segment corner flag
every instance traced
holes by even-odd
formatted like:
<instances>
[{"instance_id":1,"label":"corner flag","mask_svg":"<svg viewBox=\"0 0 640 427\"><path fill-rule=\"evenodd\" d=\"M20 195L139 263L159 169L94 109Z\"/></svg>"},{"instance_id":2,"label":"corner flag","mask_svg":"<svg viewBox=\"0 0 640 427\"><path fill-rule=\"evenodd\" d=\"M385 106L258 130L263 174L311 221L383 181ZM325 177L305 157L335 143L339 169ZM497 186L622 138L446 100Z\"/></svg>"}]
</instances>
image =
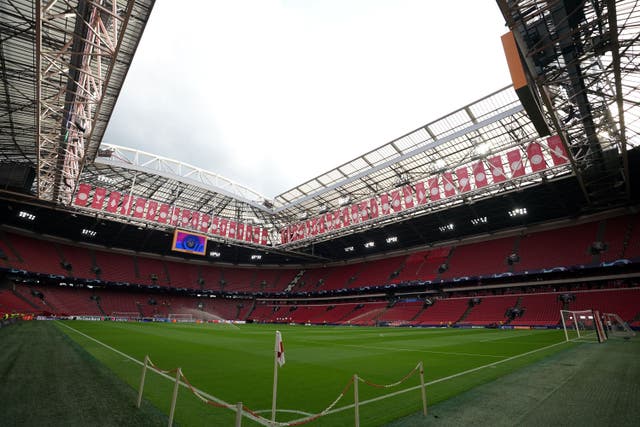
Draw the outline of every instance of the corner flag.
<instances>
[{"instance_id":1,"label":"corner flag","mask_svg":"<svg viewBox=\"0 0 640 427\"><path fill-rule=\"evenodd\" d=\"M285 363L285 357L283 344L282 337L280 331L276 331L276 345L275 343L276 359L278 364L281 368Z\"/></svg>"},{"instance_id":2,"label":"corner flag","mask_svg":"<svg viewBox=\"0 0 640 427\"><path fill-rule=\"evenodd\" d=\"M284 347L283 346L282 337L280 331L276 331L276 335L274 357L274 376L273 385L272 406L272 410L271 419L272 423L275 423L276 411L277 387L278 377L278 367L282 367L284 365L285 361Z\"/></svg>"}]
</instances>

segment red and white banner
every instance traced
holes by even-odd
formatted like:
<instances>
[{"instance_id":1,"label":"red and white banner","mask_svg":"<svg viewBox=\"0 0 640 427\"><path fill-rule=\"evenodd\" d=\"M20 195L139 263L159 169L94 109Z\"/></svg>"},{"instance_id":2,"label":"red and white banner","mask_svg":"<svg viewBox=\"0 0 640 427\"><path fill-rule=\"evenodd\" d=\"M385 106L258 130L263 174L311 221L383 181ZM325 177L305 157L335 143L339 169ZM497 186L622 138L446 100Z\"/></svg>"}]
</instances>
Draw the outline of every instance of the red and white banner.
<instances>
[{"instance_id":1,"label":"red and white banner","mask_svg":"<svg viewBox=\"0 0 640 427\"><path fill-rule=\"evenodd\" d=\"M180 208L178 208L174 206L171 210L170 220L170 224L174 226L180 226Z\"/></svg>"},{"instance_id":2,"label":"red and white banner","mask_svg":"<svg viewBox=\"0 0 640 427\"><path fill-rule=\"evenodd\" d=\"M91 204L91 208L95 209L102 210L106 194L106 188L101 187L97 187L94 192L94 194L93 199Z\"/></svg>"},{"instance_id":3,"label":"red and white banner","mask_svg":"<svg viewBox=\"0 0 640 427\"><path fill-rule=\"evenodd\" d=\"M213 216L211 220L211 232L214 234L219 235L220 233L220 218L216 216Z\"/></svg>"},{"instance_id":4,"label":"red and white banner","mask_svg":"<svg viewBox=\"0 0 640 427\"><path fill-rule=\"evenodd\" d=\"M239 223L237 224L236 235L236 239L241 240L243 240L245 235L245 224L241 223Z\"/></svg>"},{"instance_id":5,"label":"red and white banner","mask_svg":"<svg viewBox=\"0 0 640 427\"><path fill-rule=\"evenodd\" d=\"M200 221L200 212L194 211L193 210L191 217L190 223L190 227L194 230L198 230Z\"/></svg>"},{"instance_id":6,"label":"red and white banner","mask_svg":"<svg viewBox=\"0 0 640 427\"><path fill-rule=\"evenodd\" d=\"M252 242L255 244L259 244L261 239L260 230L260 228L258 227L254 227L253 229L252 238Z\"/></svg>"},{"instance_id":7,"label":"red and white banner","mask_svg":"<svg viewBox=\"0 0 640 427\"><path fill-rule=\"evenodd\" d=\"M333 214L332 212L329 212L325 214L324 218L325 226L327 231L331 231L334 229Z\"/></svg>"},{"instance_id":8,"label":"red and white banner","mask_svg":"<svg viewBox=\"0 0 640 427\"><path fill-rule=\"evenodd\" d=\"M166 223L169 219L169 214L170 206L166 204L162 203L164 204L161 204L159 209L158 212L158 217L157 221L160 223Z\"/></svg>"},{"instance_id":9,"label":"red and white banner","mask_svg":"<svg viewBox=\"0 0 640 427\"><path fill-rule=\"evenodd\" d=\"M229 221L227 230L229 231L227 233L228 237L235 239L237 238L237 223L234 221Z\"/></svg>"},{"instance_id":10,"label":"red and white banner","mask_svg":"<svg viewBox=\"0 0 640 427\"><path fill-rule=\"evenodd\" d=\"M368 201L364 201L359 204L359 211L360 219L361 221L365 221L369 219L368 205Z\"/></svg>"},{"instance_id":11,"label":"red and white banner","mask_svg":"<svg viewBox=\"0 0 640 427\"><path fill-rule=\"evenodd\" d=\"M382 215L388 215L390 212L391 206L389 200L389 195L385 193L385 194L380 195L380 202Z\"/></svg>"},{"instance_id":12,"label":"red and white banner","mask_svg":"<svg viewBox=\"0 0 640 427\"><path fill-rule=\"evenodd\" d=\"M211 224L211 219L210 215L203 213L201 216L200 220L199 231L206 233L209 231L209 228Z\"/></svg>"},{"instance_id":13,"label":"red and white banner","mask_svg":"<svg viewBox=\"0 0 640 427\"><path fill-rule=\"evenodd\" d=\"M379 210L377 198L371 198L369 201L369 206L370 218L377 218L379 215Z\"/></svg>"},{"instance_id":14,"label":"red and white banner","mask_svg":"<svg viewBox=\"0 0 640 427\"><path fill-rule=\"evenodd\" d=\"M75 205L82 206L87 206L90 191L91 191L92 186L88 184L82 183L83 184L79 184L78 188L74 202Z\"/></svg>"},{"instance_id":15,"label":"red and white banner","mask_svg":"<svg viewBox=\"0 0 640 427\"><path fill-rule=\"evenodd\" d=\"M413 192L413 188L409 185L407 185L403 187L403 195L405 208L409 209L410 208L414 207Z\"/></svg>"},{"instance_id":16,"label":"red and white banner","mask_svg":"<svg viewBox=\"0 0 640 427\"><path fill-rule=\"evenodd\" d=\"M522 161L521 155L521 151L518 149L514 149L514 150L507 152L507 158L508 160L512 178L523 176L525 174L525 170L524 165Z\"/></svg>"},{"instance_id":17,"label":"red and white banner","mask_svg":"<svg viewBox=\"0 0 640 427\"><path fill-rule=\"evenodd\" d=\"M146 218L148 220L155 221L155 219L158 209L158 202L152 200L148 203L147 207Z\"/></svg>"},{"instance_id":18,"label":"red and white banner","mask_svg":"<svg viewBox=\"0 0 640 427\"><path fill-rule=\"evenodd\" d=\"M555 135L547 138L547 142L551 156L553 162L555 166L565 164L569 162L569 158L561 139L558 135Z\"/></svg>"},{"instance_id":19,"label":"red and white banner","mask_svg":"<svg viewBox=\"0 0 640 427\"><path fill-rule=\"evenodd\" d=\"M527 155L529 159L530 164L533 171L536 172L546 169L546 162L542 153L541 147L537 142L533 142L528 145L527 150Z\"/></svg>"},{"instance_id":20,"label":"red and white banner","mask_svg":"<svg viewBox=\"0 0 640 427\"><path fill-rule=\"evenodd\" d=\"M322 234L326 232L327 226L326 219L326 215L321 215L319 219L317 225L319 235L320 234Z\"/></svg>"},{"instance_id":21,"label":"red and white banner","mask_svg":"<svg viewBox=\"0 0 640 427\"><path fill-rule=\"evenodd\" d=\"M137 218L142 218L144 214L144 212L146 205L147 199L143 197L138 197L135 202L135 208L134 206L133 216Z\"/></svg>"},{"instance_id":22,"label":"red and white banner","mask_svg":"<svg viewBox=\"0 0 640 427\"><path fill-rule=\"evenodd\" d=\"M116 213L121 197L121 193L116 191L112 191L109 196L109 200L107 205L106 210L107 211L111 213Z\"/></svg>"},{"instance_id":23,"label":"red and white banner","mask_svg":"<svg viewBox=\"0 0 640 427\"><path fill-rule=\"evenodd\" d=\"M219 224L219 228L218 226L219 231L219 235L225 237L223 236L227 236L227 231L229 221L226 219L220 219Z\"/></svg>"},{"instance_id":24,"label":"red and white banner","mask_svg":"<svg viewBox=\"0 0 640 427\"><path fill-rule=\"evenodd\" d=\"M506 178L502 161L502 157L500 155L488 158L488 163L490 168L493 179L493 184L503 182L507 179Z\"/></svg>"},{"instance_id":25,"label":"red and white banner","mask_svg":"<svg viewBox=\"0 0 640 427\"><path fill-rule=\"evenodd\" d=\"M425 204L427 201L427 196L425 190L424 182L421 181L417 183L416 182L415 187L417 203L420 204Z\"/></svg>"},{"instance_id":26,"label":"red and white banner","mask_svg":"<svg viewBox=\"0 0 640 427\"><path fill-rule=\"evenodd\" d=\"M402 210L401 199L400 191L398 190L394 190L391 194L391 207L394 212L397 212Z\"/></svg>"},{"instance_id":27,"label":"red and white banner","mask_svg":"<svg viewBox=\"0 0 640 427\"><path fill-rule=\"evenodd\" d=\"M348 207L344 207L341 212L340 215L342 218L342 223L345 227L351 224L351 215L350 210Z\"/></svg>"},{"instance_id":28,"label":"red and white banner","mask_svg":"<svg viewBox=\"0 0 640 427\"><path fill-rule=\"evenodd\" d=\"M431 201L435 201L440 200L440 192L438 180L438 177L434 177L429 179L428 178L429 196Z\"/></svg>"},{"instance_id":29,"label":"red and white banner","mask_svg":"<svg viewBox=\"0 0 640 427\"><path fill-rule=\"evenodd\" d=\"M253 240L253 226L249 224L248 223L245 227L245 233L244 240L248 242L252 242Z\"/></svg>"},{"instance_id":30,"label":"red and white banner","mask_svg":"<svg viewBox=\"0 0 640 427\"><path fill-rule=\"evenodd\" d=\"M180 225L179 226L184 228L189 227L192 213L191 211L187 209L183 209L181 213L180 221Z\"/></svg>"},{"instance_id":31,"label":"red and white banner","mask_svg":"<svg viewBox=\"0 0 640 427\"><path fill-rule=\"evenodd\" d=\"M360 222L360 217L357 204L355 204L351 206L350 210L351 214L350 213L351 218L351 222L354 224L356 224Z\"/></svg>"},{"instance_id":32,"label":"red and white banner","mask_svg":"<svg viewBox=\"0 0 640 427\"><path fill-rule=\"evenodd\" d=\"M333 219L332 221L333 225L333 229L335 229L336 230L341 228L342 226L342 220L339 209L333 213Z\"/></svg>"},{"instance_id":33,"label":"red and white banner","mask_svg":"<svg viewBox=\"0 0 640 427\"><path fill-rule=\"evenodd\" d=\"M468 171L466 167L461 167L456 170L456 175L458 183L458 188L461 193L467 192L471 190L470 181L468 175Z\"/></svg>"},{"instance_id":34,"label":"red and white banner","mask_svg":"<svg viewBox=\"0 0 640 427\"><path fill-rule=\"evenodd\" d=\"M132 208L133 197L127 194L123 197L123 201L121 206L120 209L120 214L127 216L129 216L131 212Z\"/></svg>"},{"instance_id":35,"label":"red and white banner","mask_svg":"<svg viewBox=\"0 0 640 427\"><path fill-rule=\"evenodd\" d=\"M268 230L264 228L262 228L261 233L261 239L260 244L265 245L269 244L268 243Z\"/></svg>"},{"instance_id":36,"label":"red and white banner","mask_svg":"<svg viewBox=\"0 0 640 427\"><path fill-rule=\"evenodd\" d=\"M449 197L454 196L456 192L455 189L455 185L454 181L453 174L452 172L446 172L442 174L444 191L445 197Z\"/></svg>"},{"instance_id":37,"label":"red and white banner","mask_svg":"<svg viewBox=\"0 0 640 427\"><path fill-rule=\"evenodd\" d=\"M475 183L476 188L481 188L485 187L488 183L485 169L484 164L482 160L480 160L472 165L472 167Z\"/></svg>"}]
</instances>

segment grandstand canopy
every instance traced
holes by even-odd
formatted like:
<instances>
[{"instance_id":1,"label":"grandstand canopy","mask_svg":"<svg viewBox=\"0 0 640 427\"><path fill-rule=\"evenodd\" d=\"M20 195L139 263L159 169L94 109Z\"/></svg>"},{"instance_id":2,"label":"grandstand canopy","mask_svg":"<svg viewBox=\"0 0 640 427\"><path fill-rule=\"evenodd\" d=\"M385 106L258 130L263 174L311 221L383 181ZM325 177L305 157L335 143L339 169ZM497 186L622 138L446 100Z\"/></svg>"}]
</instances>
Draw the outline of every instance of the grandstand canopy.
<instances>
[{"instance_id":1,"label":"grandstand canopy","mask_svg":"<svg viewBox=\"0 0 640 427\"><path fill-rule=\"evenodd\" d=\"M530 107L511 84L270 199L220 175L165 157L101 141L154 1L70 1L30 2L11 0L1 13L3 33L0 48L3 86L0 116L0 138L3 198L14 205L2 208L3 223L111 246L127 246L136 250L166 253L174 225L149 212L164 205L197 215L193 229L209 234L210 246L220 249L222 261L244 263L255 253L263 254L262 263L329 262L441 243L466 236L486 234L545 221L560 220L637 205L636 178L630 172L638 162L633 150L640 144L639 51L640 14L633 1L559 2L497 2L513 34L526 69L527 82L548 132L542 132ZM258 231L259 237L236 238L213 230L213 218ZM117 192L117 209L95 202L98 188L110 202ZM26 223L16 215L21 209L35 210L38 221ZM135 199L140 215L121 207ZM98 231L92 239L78 234L83 228ZM398 195L399 209L383 210ZM509 215L526 207L526 215ZM24 176L21 185L11 179Z\"/></svg>"}]
</instances>

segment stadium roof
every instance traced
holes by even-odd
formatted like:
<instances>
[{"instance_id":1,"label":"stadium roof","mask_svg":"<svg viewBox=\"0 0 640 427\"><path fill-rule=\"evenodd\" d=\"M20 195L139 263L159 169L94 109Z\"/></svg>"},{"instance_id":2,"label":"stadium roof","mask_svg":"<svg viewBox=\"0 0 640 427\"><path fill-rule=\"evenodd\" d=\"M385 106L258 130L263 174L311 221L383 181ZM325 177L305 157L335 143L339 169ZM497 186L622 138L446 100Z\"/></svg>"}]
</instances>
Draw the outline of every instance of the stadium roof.
<instances>
[{"instance_id":1,"label":"stadium roof","mask_svg":"<svg viewBox=\"0 0 640 427\"><path fill-rule=\"evenodd\" d=\"M153 0L109 1L14 0L5 2L0 13L2 28L0 43L1 78L3 87L0 104L0 158L3 164L27 163L35 168L35 193L39 199L65 205L69 203L84 165L93 161L153 5Z\"/></svg>"},{"instance_id":2,"label":"stadium roof","mask_svg":"<svg viewBox=\"0 0 640 427\"><path fill-rule=\"evenodd\" d=\"M434 230L458 222L458 228L450 236L478 232L472 227L460 227L460 223L487 216L486 211L503 214L528 202L531 214L527 222L543 221L610 209L634 203L628 151L640 145L640 40L640 12L633 1L555 2L497 2L519 45L533 92L550 134L559 136L570 162L555 164L550 148L542 153L547 168L511 178L410 207L405 210L281 244L279 231L299 222L403 188L443 177L444 173L514 151L526 156L528 144L545 141L528 110L511 85L446 115L270 199L214 173L155 154L100 142L154 1L68 1L30 2L13 0L2 14L3 35L0 46L3 85L0 118L0 162L4 165L27 164L35 167L36 179L32 192L39 201L52 203L59 209L87 214L100 221L109 220L151 230L167 230L174 227L114 213L87 211L72 205L72 197L80 182L99 187L261 227L269 231L270 250L286 258L330 260L359 256L379 250L344 252L344 247L361 246L373 235L379 241L399 234L401 246L428 244L448 238ZM250 250L261 248L251 242L235 242L213 235L210 239ZM505 219L481 226L488 232L514 224ZM313 148L302 148L294 161L313 161Z\"/></svg>"}]
</instances>

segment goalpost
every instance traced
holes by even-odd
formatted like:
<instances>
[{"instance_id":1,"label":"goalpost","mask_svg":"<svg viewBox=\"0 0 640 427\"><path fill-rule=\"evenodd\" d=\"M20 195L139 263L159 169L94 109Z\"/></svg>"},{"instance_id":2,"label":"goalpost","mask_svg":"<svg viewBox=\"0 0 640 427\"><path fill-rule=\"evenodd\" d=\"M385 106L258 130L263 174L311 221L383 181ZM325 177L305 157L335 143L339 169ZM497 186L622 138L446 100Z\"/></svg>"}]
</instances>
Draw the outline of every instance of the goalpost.
<instances>
[{"instance_id":1,"label":"goalpost","mask_svg":"<svg viewBox=\"0 0 640 427\"><path fill-rule=\"evenodd\" d=\"M177 313L169 313L168 318L169 321L173 323L191 322L195 322L192 314Z\"/></svg>"},{"instance_id":2,"label":"goalpost","mask_svg":"<svg viewBox=\"0 0 640 427\"><path fill-rule=\"evenodd\" d=\"M581 310L575 311L565 310L561 310L561 319L566 341L578 340L585 341L590 341L603 342L607 339L603 327L599 312L592 310Z\"/></svg>"},{"instance_id":3,"label":"goalpost","mask_svg":"<svg viewBox=\"0 0 640 427\"><path fill-rule=\"evenodd\" d=\"M603 313L602 315L606 332L609 337L616 337L629 338L635 336L636 334L622 318L618 314L614 313Z\"/></svg>"}]
</instances>

